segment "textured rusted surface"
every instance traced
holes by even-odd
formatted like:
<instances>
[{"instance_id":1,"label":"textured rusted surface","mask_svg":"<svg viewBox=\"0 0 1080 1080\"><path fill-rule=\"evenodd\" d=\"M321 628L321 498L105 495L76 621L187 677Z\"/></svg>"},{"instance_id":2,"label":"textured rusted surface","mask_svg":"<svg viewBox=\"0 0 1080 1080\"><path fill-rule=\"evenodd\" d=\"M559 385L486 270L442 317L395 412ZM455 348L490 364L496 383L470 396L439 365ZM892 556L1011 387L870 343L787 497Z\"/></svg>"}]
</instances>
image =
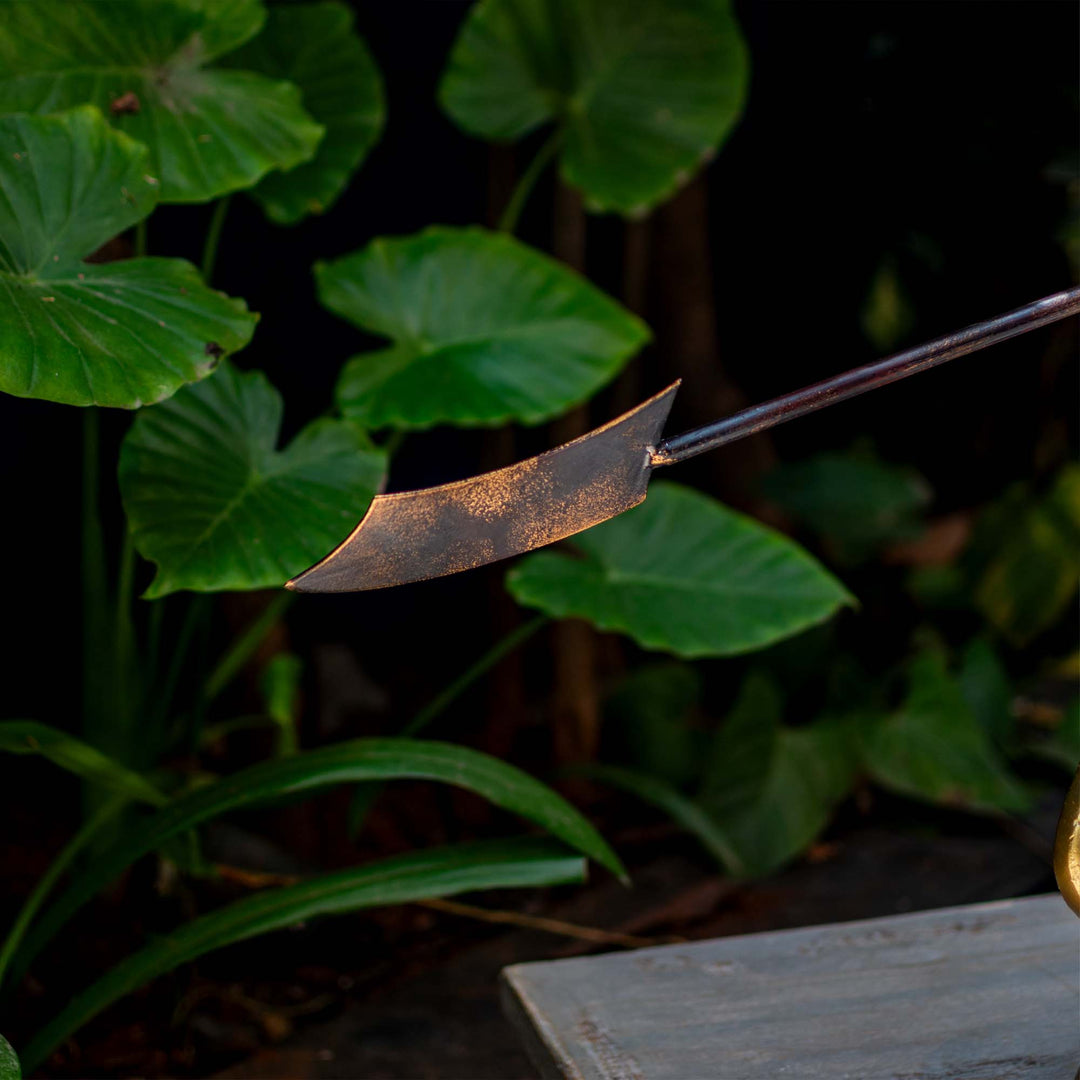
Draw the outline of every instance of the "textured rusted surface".
<instances>
[{"instance_id":1,"label":"textured rusted surface","mask_svg":"<svg viewBox=\"0 0 1080 1080\"><path fill-rule=\"evenodd\" d=\"M304 592L346 592L380 588L447 575L516 555L568 537L638 505L645 498L652 451L659 439L679 383L675 384L620 418L558 448L503 469L442 486L376 497L362 521L348 538L326 558L288 583L287 587Z\"/></svg>"}]
</instances>

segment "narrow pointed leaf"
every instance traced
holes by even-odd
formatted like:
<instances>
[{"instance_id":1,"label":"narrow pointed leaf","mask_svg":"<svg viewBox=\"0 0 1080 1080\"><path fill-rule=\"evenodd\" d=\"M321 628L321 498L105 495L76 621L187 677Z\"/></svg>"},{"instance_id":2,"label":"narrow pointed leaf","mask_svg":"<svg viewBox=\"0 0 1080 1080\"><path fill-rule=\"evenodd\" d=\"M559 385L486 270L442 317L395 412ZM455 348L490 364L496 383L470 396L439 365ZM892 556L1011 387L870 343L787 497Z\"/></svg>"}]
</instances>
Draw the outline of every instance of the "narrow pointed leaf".
<instances>
[{"instance_id":1,"label":"narrow pointed leaf","mask_svg":"<svg viewBox=\"0 0 1080 1080\"><path fill-rule=\"evenodd\" d=\"M662 480L651 485L646 503L573 539L584 558L542 551L524 558L508 575L507 584L515 600L555 617L582 617L602 629L624 632L645 648L667 651L687 658L739 654L758 649L827 619L843 605L854 602L843 586L807 553L785 537L691 489Z\"/></svg>"},{"instance_id":2,"label":"narrow pointed leaf","mask_svg":"<svg viewBox=\"0 0 1080 1080\"><path fill-rule=\"evenodd\" d=\"M248 44L225 60L226 66L254 71L278 79L287 79L301 89L304 107L326 130L314 158L285 172L270 173L250 192L272 221L292 225L308 215L326 212L346 188L352 176L380 136L386 118L381 76L363 40L353 30L353 14L341 0L325 0L313 3L271 7L265 28Z\"/></svg>"},{"instance_id":3,"label":"narrow pointed leaf","mask_svg":"<svg viewBox=\"0 0 1080 1080\"><path fill-rule=\"evenodd\" d=\"M471 11L454 46L439 92L442 106L463 130L491 140L516 140L543 124L554 123L561 133L561 172L566 181L582 189L591 208L629 213L646 209L672 194L727 137L741 113L748 83L748 54L728 0L481 0Z\"/></svg>"},{"instance_id":4,"label":"narrow pointed leaf","mask_svg":"<svg viewBox=\"0 0 1080 1080\"><path fill-rule=\"evenodd\" d=\"M206 287L193 265L176 259L142 258L94 265L81 261L109 239L148 215L155 206L157 187L150 175L146 148L110 128L96 109L85 107L50 117L12 116L0 120L0 392L72 404L133 408L168 397L184 383L199 380L215 368L220 356L243 347L251 337L256 319L241 302Z\"/></svg>"},{"instance_id":5,"label":"narrow pointed leaf","mask_svg":"<svg viewBox=\"0 0 1080 1080\"><path fill-rule=\"evenodd\" d=\"M155 806L162 806L168 798L144 778L90 745L49 725L33 721L0 721L0 752L41 755L63 769L112 791Z\"/></svg>"},{"instance_id":6,"label":"narrow pointed leaf","mask_svg":"<svg viewBox=\"0 0 1080 1080\"><path fill-rule=\"evenodd\" d=\"M165 840L224 813L342 783L404 779L436 780L471 790L500 807L536 823L572 847L624 878L626 874L616 855L588 821L557 793L518 769L482 753L451 744L392 738L355 740L264 762L175 799L153 816L138 824L84 871L42 916L16 958L15 981L40 949L77 910L132 862L159 847Z\"/></svg>"},{"instance_id":7,"label":"narrow pointed leaf","mask_svg":"<svg viewBox=\"0 0 1080 1080\"><path fill-rule=\"evenodd\" d=\"M278 586L316 561L345 537L366 508L381 479L385 459L350 422L324 419L309 424L282 450L276 449L283 408L281 397L260 372L242 374L226 363L213 378L184 390L170 401L137 417L122 445L119 475L123 501L136 549L159 567L146 595L155 598L180 589L199 591L241 590Z\"/></svg>"},{"instance_id":8,"label":"narrow pointed leaf","mask_svg":"<svg viewBox=\"0 0 1080 1080\"><path fill-rule=\"evenodd\" d=\"M741 875L746 871L743 859L716 820L708 811L678 791L675 787L663 780L639 771L614 766L588 765L575 768L572 773L583 775L623 790L660 810L696 838L721 866L734 875Z\"/></svg>"},{"instance_id":9,"label":"narrow pointed leaf","mask_svg":"<svg viewBox=\"0 0 1080 1080\"><path fill-rule=\"evenodd\" d=\"M514 421L535 425L586 399L615 375L650 336L644 324L575 273L510 237L481 230L435 227L410 237L375 240L363 250L315 269L320 299L327 308L365 330L390 339L391 346L356 357L344 368L336 394L343 412L369 427L424 428L438 424L491 425Z\"/></svg>"},{"instance_id":10,"label":"narrow pointed leaf","mask_svg":"<svg viewBox=\"0 0 1080 1080\"><path fill-rule=\"evenodd\" d=\"M524 840L462 845L400 856L371 865L325 874L310 881L258 893L198 919L153 942L120 963L72 1001L31 1041L23 1053L28 1069L34 1070L56 1045L113 1002L153 978L213 950L312 918L484 889L535 887L584 881L585 861L552 842Z\"/></svg>"},{"instance_id":11,"label":"narrow pointed leaf","mask_svg":"<svg viewBox=\"0 0 1080 1080\"><path fill-rule=\"evenodd\" d=\"M149 147L151 156L147 172L159 180L163 202L200 202L253 184L272 169L288 169L312 157L324 130L303 108L298 87L248 71L225 70L212 64L215 58L234 49L259 31L266 14L256 0L36 0L0 5L0 112L49 112L84 104L97 105L116 127Z\"/></svg>"}]
</instances>

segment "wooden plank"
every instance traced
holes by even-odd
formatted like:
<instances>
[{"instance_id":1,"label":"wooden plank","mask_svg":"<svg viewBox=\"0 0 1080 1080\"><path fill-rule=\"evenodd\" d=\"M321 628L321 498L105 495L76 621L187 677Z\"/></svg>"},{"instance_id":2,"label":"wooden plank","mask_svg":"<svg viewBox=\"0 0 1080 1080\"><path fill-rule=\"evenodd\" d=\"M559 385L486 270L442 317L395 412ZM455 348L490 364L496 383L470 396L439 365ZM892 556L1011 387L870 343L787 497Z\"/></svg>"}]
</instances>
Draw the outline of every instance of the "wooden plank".
<instances>
[{"instance_id":1,"label":"wooden plank","mask_svg":"<svg viewBox=\"0 0 1080 1080\"><path fill-rule=\"evenodd\" d=\"M593 957L517 965L503 970L505 1007L518 1025L543 1076L560 1080L873 1080L1072 1080L1080 1063L1080 924L1057 894L819 927L765 933Z\"/></svg>"}]
</instances>

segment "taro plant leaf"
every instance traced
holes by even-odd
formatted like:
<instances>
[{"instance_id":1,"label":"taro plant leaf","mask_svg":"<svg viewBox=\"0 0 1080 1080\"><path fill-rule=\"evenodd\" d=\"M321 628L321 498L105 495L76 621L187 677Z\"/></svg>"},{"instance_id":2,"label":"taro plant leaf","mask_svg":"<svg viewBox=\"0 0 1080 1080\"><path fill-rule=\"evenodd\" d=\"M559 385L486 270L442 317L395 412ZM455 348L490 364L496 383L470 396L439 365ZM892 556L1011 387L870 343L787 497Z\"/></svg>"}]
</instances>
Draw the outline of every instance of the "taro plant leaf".
<instances>
[{"instance_id":1,"label":"taro plant leaf","mask_svg":"<svg viewBox=\"0 0 1080 1080\"><path fill-rule=\"evenodd\" d=\"M472 9L452 50L439 93L442 108L467 132L490 140L513 141L550 122L554 124L561 143L561 171L565 181L583 190L590 208L630 213L645 210L670 195L725 139L740 116L748 83L748 54L728 0L483 0Z\"/></svg>"},{"instance_id":2,"label":"taro plant leaf","mask_svg":"<svg viewBox=\"0 0 1080 1080\"><path fill-rule=\"evenodd\" d=\"M605 749L612 745L633 763L678 789L685 786L699 776L708 733L693 725L693 718L701 693L701 678L691 665L674 662L647 665L631 673L605 701Z\"/></svg>"},{"instance_id":3,"label":"taro plant leaf","mask_svg":"<svg viewBox=\"0 0 1080 1080\"><path fill-rule=\"evenodd\" d=\"M10 1044L4 1037L0 1034L0 1080L21 1080L22 1074L19 1058Z\"/></svg>"},{"instance_id":4,"label":"taro plant leaf","mask_svg":"<svg viewBox=\"0 0 1080 1080\"><path fill-rule=\"evenodd\" d=\"M750 804L717 817L717 823L737 851L750 875L765 875L779 868L809 846L827 825L835 809L850 790L858 764L857 739L853 730L854 718L826 718L802 728L781 727L776 730L765 779L757 798Z\"/></svg>"},{"instance_id":5,"label":"taro plant leaf","mask_svg":"<svg viewBox=\"0 0 1080 1080\"><path fill-rule=\"evenodd\" d=\"M920 532L920 516L930 499L931 491L922 477L910 470L855 456L827 453L803 462L782 466L766 477L762 484L763 492L794 517L828 540L834 553L844 562L858 562L868 557L884 543L910 539Z\"/></svg>"},{"instance_id":6,"label":"taro plant leaf","mask_svg":"<svg viewBox=\"0 0 1080 1080\"><path fill-rule=\"evenodd\" d=\"M344 368L336 391L341 411L370 428L427 428L437 424L494 425L513 420L535 425L583 401L610 380L649 338L648 327L578 275L513 238L477 228L434 227L407 238L378 238L360 251L315 268L320 299L325 307L365 330L390 339L392 345L354 358Z\"/></svg>"},{"instance_id":7,"label":"taro plant leaf","mask_svg":"<svg viewBox=\"0 0 1080 1080\"><path fill-rule=\"evenodd\" d=\"M260 892L197 919L156 940L121 962L70 1002L27 1046L23 1055L29 1070L35 1069L55 1046L110 1004L155 977L221 947L313 918L483 889L533 887L583 882L586 862L552 841L525 838L517 840L464 844L403 855L372 864L322 875L309 881Z\"/></svg>"},{"instance_id":8,"label":"taro plant leaf","mask_svg":"<svg viewBox=\"0 0 1080 1080\"><path fill-rule=\"evenodd\" d=\"M1009 772L994 747L988 731L981 725L965 698L961 685L948 674L942 654L929 650L914 658L909 673L909 693L903 705L894 713L880 719L866 730L863 750L864 762L872 778L884 787L904 795L932 803L976 811L1023 811L1029 802L1026 792Z\"/></svg>"},{"instance_id":9,"label":"taro plant leaf","mask_svg":"<svg viewBox=\"0 0 1080 1080\"><path fill-rule=\"evenodd\" d=\"M744 861L714 817L708 811L664 780L640 771L613 766L588 764L575 767L569 771L576 775L583 775L625 791L660 810L697 839L714 858L734 875L740 876L747 870Z\"/></svg>"},{"instance_id":10,"label":"taro plant leaf","mask_svg":"<svg viewBox=\"0 0 1080 1080\"><path fill-rule=\"evenodd\" d=\"M115 793L156 806L162 806L168 798L146 779L88 744L49 725L33 721L0 721L0 752L41 755L60 767Z\"/></svg>"},{"instance_id":11,"label":"taro plant leaf","mask_svg":"<svg viewBox=\"0 0 1080 1080\"><path fill-rule=\"evenodd\" d=\"M153 599L181 589L200 591L242 590L278 586L314 562L343 539L364 512L381 479L385 459L349 421L319 419L308 425L282 450L276 449L283 409L281 397L260 372L241 373L227 363L210 379L185 389L167 403L138 415L123 443L119 469L120 488L135 548L159 568L145 595Z\"/></svg>"},{"instance_id":12,"label":"taro plant leaf","mask_svg":"<svg viewBox=\"0 0 1080 1080\"><path fill-rule=\"evenodd\" d=\"M250 340L256 319L243 303L206 288L194 266L179 259L141 258L95 265L81 261L113 236L147 216L156 204L156 188L148 174L147 149L109 127L96 108L82 107L56 116L0 116L0 351L0 392L72 404L134 408L166 398L187 382L199 380L215 368L221 355L241 348ZM33 7L19 4L0 6L0 20L6 8Z\"/></svg>"},{"instance_id":13,"label":"taro plant leaf","mask_svg":"<svg viewBox=\"0 0 1080 1080\"><path fill-rule=\"evenodd\" d=\"M979 565L973 596L978 610L1015 645L1023 646L1059 619L1075 596L1080 568L1080 466L1071 465L1060 471L1051 490L1039 500L1014 491L980 517L973 543L973 561Z\"/></svg>"},{"instance_id":14,"label":"taro plant leaf","mask_svg":"<svg viewBox=\"0 0 1080 1080\"><path fill-rule=\"evenodd\" d=\"M39 0L0 5L0 112L49 112L84 104L96 104L115 126L149 147L151 160L145 171L158 179L164 202L201 202L253 184L272 169L287 169L311 158L324 131L303 108L297 86L248 71L225 70L210 63L220 55L233 50L260 30L266 14L260 0Z\"/></svg>"},{"instance_id":15,"label":"taro plant leaf","mask_svg":"<svg viewBox=\"0 0 1080 1080\"><path fill-rule=\"evenodd\" d=\"M314 158L285 172L268 173L250 192L273 222L293 225L307 215L324 213L344 191L352 176L381 134L385 119L382 79L364 41L353 30L353 14L346 4L336 0L306 4L270 7L265 28L253 39L223 62L227 67L252 70L277 79L287 79L301 88L304 107L326 130Z\"/></svg>"},{"instance_id":16,"label":"taro plant leaf","mask_svg":"<svg viewBox=\"0 0 1080 1080\"><path fill-rule=\"evenodd\" d=\"M783 713L783 696L774 682L762 671L752 670L743 681L738 698L714 737L706 762L698 797L713 814L719 816L750 804L760 798L768 780Z\"/></svg>"},{"instance_id":17,"label":"taro plant leaf","mask_svg":"<svg viewBox=\"0 0 1080 1080\"><path fill-rule=\"evenodd\" d=\"M976 638L965 648L958 677L961 692L971 712L994 745L1006 750L1014 739L1016 725L1012 710L1013 692L1007 673L991 644L983 638Z\"/></svg>"},{"instance_id":18,"label":"taro plant leaf","mask_svg":"<svg viewBox=\"0 0 1080 1080\"><path fill-rule=\"evenodd\" d=\"M38 951L79 908L135 860L161 846L168 839L224 813L342 783L404 779L435 780L472 790L496 805L540 825L562 841L625 879L625 872L616 855L589 822L557 793L518 769L480 752L449 744L402 738L354 740L267 761L173 799L160 811L136 825L74 879L65 893L43 914L17 955L11 978L16 982Z\"/></svg>"},{"instance_id":19,"label":"taro plant leaf","mask_svg":"<svg viewBox=\"0 0 1080 1080\"><path fill-rule=\"evenodd\" d=\"M526 556L507 576L508 588L517 601L556 617L581 617L602 629L624 632L644 648L668 651L687 658L741 654L758 649L826 619L853 600L841 584L796 544L770 529L687 487L664 481L654 483L644 504L573 538L584 559L549 551Z\"/></svg>"}]
</instances>

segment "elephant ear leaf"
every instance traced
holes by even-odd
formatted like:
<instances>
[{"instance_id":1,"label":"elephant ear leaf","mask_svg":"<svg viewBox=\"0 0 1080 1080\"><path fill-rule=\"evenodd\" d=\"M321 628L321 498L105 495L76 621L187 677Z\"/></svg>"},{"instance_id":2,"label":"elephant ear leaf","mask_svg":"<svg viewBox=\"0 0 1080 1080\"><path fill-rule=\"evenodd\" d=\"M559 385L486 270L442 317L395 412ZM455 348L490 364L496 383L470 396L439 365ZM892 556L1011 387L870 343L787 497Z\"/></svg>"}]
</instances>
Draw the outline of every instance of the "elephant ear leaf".
<instances>
[{"instance_id":1,"label":"elephant ear leaf","mask_svg":"<svg viewBox=\"0 0 1080 1080\"><path fill-rule=\"evenodd\" d=\"M584 618L601 629L623 632L643 647L673 653L687 659L736 655L760 649L822 622L853 601L845 587L793 541L697 491L669 482L653 482L647 500L640 506L574 537L573 544L585 556L579 559L557 551L539 551L522 559L506 578L515 600L557 618Z\"/></svg>"},{"instance_id":2,"label":"elephant ear leaf","mask_svg":"<svg viewBox=\"0 0 1080 1080\"><path fill-rule=\"evenodd\" d=\"M136 549L159 569L145 596L153 599L181 589L201 591L245 590L279 586L337 545L365 511L381 480L385 455L373 449L364 435L348 421L322 419L309 424L282 451L276 448L283 411L282 398L260 372L241 373L226 363L214 377L184 390L167 403L138 415L122 445L119 476L122 497Z\"/></svg>"},{"instance_id":3,"label":"elephant ear leaf","mask_svg":"<svg viewBox=\"0 0 1080 1080\"><path fill-rule=\"evenodd\" d=\"M584 192L589 209L633 213L647 210L671 195L728 136L741 112L748 84L748 53L728 0L481 0L471 11L454 46L438 93L444 110L466 132L491 140L514 141L546 123L555 124L561 146L561 172L566 181Z\"/></svg>"},{"instance_id":4,"label":"elephant ear leaf","mask_svg":"<svg viewBox=\"0 0 1080 1080\"><path fill-rule=\"evenodd\" d=\"M254 184L270 170L290 168L312 157L324 131L302 107L300 90L294 85L248 71L227 70L212 63L259 32L267 15L260 0L96 0L92 3L73 3L66 0L36 0L32 3L0 3L0 112L49 112L85 104L96 104L114 125L151 149L150 173L159 179L163 202L201 202Z\"/></svg>"},{"instance_id":5,"label":"elephant ear leaf","mask_svg":"<svg viewBox=\"0 0 1080 1080\"><path fill-rule=\"evenodd\" d=\"M110 127L96 108L85 106L56 116L0 116L0 377L0 392L70 404L133 408L168 397L185 383L199 380L215 368L221 356L243 347L250 340L256 318L243 303L206 287L195 268L182 260L145 257L102 264L81 261L105 242L148 215L157 201L157 184L149 172L148 149Z\"/></svg>"},{"instance_id":6,"label":"elephant ear leaf","mask_svg":"<svg viewBox=\"0 0 1080 1080\"><path fill-rule=\"evenodd\" d=\"M250 192L273 222L292 225L308 215L324 213L344 191L351 178L381 134L385 119L383 86L379 71L364 41L354 32L352 11L338 0L271 8L265 28L252 41L226 59L224 64L296 83L303 95L303 105L327 131L313 159L287 171L270 173Z\"/></svg>"}]
</instances>

